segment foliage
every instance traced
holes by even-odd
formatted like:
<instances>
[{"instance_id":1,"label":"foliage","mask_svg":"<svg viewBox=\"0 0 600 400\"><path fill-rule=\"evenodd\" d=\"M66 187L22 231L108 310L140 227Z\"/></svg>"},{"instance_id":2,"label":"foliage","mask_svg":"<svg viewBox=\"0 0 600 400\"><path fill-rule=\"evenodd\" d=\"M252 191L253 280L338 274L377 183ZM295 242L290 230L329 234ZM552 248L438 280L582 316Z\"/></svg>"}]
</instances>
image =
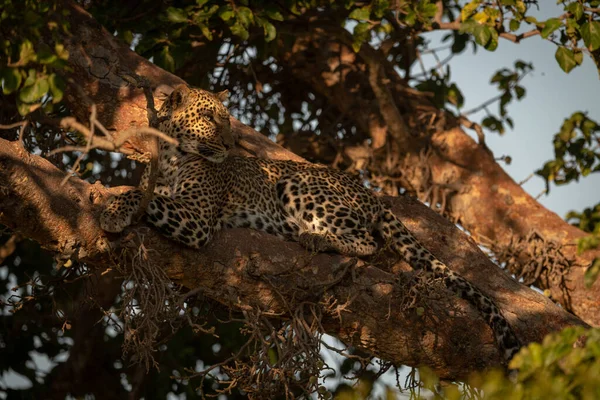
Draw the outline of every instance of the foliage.
<instances>
[{"instance_id":1,"label":"foliage","mask_svg":"<svg viewBox=\"0 0 600 400\"><path fill-rule=\"evenodd\" d=\"M564 329L563 331L546 336L542 343L532 343L520 351L512 361L510 367L516 370L516 381L513 381L502 372L497 370L473 375L469 380L469 387L450 384L439 391L439 379L427 369L420 369L423 387L437 394L436 398L455 400L463 398L470 399L498 400L511 399L517 400L534 399L571 399L592 400L600 397L600 329L596 328L588 329L577 327Z\"/></svg>"},{"instance_id":2,"label":"foliage","mask_svg":"<svg viewBox=\"0 0 600 400\"><path fill-rule=\"evenodd\" d=\"M592 53L600 48L600 25L597 8L599 1L580 1L558 0L564 7L565 14L543 21L539 21L534 17L528 14L528 8L533 3L538 3L519 0L507 0L491 3L480 0L473 0L461 10L461 31L472 34L479 45L491 51L497 48L499 41L499 36L504 36L513 40L517 41L529 35L539 34L542 38L548 40L557 45L555 57L560 67L567 73L582 63L583 59L583 52ZM509 32L522 32L513 35Z\"/></svg>"},{"instance_id":3,"label":"foliage","mask_svg":"<svg viewBox=\"0 0 600 400\"><path fill-rule=\"evenodd\" d=\"M580 229L592 234L583 238L578 241L578 253L581 253L587 250L598 248L600 245L600 204L598 204L591 208L587 208L582 212L571 211L567 215L567 220ZM590 287L596 280L600 274L600 258L595 258L587 269L585 275L585 283L586 287Z\"/></svg>"},{"instance_id":4,"label":"foliage","mask_svg":"<svg viewBox=\"0 0 600 400\"><path fill-rule=\"evenodd\" d=\"M53 105L61 101L66 85L59 71L67 66L68 54L63 45L56 41L59 31L68 32L69 24L63 19L69 12L62 9L56 1L48 1L26 0L22 2L16 2L9 0L1 0L0 5L0 30L1 36L0 47L0 78L3 94L19 93L15 100L20 114L25 115L43 106L46 111L53 111ZM53 37L56 45L52 48L38 40L43 36ZM9 40L10 36L18 40Z\"/></svg>"},{"instance_id":5,"label":"foliage","mask_svg":"<svg viewBox=\"0 0 600 400\"><path fill-rule=\"evenodd\" d=\"M600 171L600 125L583 113L577 112L563 122L560 132L554 136L554 147L555 159L547 162L536 174L544 178L548 192L550 181L558 185L563 185ZM589 249L596 249L600 243L600 204L592 208L588 208L581 212L571 211L566 218L579 228L592 234L579 240L577 244L579 253ZM600 273L600 258L595 258L587 269L585 276L585 284L588 288L593 284Z\"/></svg>"},{"instance_id":6,"label":"foliage","mask_svg":"<svg viewBox=\"0 0 600 400\"><path fill-rule=\"evenodd\" d=\"M600 171L600 150L598 146L600 139L600 125L584 113L576 112L569 118L565 120L559 132L554 136L554 147L555 159L547 162L542 168L535 173L545 179L547 190L549 190L549 183L553 182L557 185L563 185L573 181L578 181L581 176L585 177L592 173Z\"/></svg>"}]
</instances>

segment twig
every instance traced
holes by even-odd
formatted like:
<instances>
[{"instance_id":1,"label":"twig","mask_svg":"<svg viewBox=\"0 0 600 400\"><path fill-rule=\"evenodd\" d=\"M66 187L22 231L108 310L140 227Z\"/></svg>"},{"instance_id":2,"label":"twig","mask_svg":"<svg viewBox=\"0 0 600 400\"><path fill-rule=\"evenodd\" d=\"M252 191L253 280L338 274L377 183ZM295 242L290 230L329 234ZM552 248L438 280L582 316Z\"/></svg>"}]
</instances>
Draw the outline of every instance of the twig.
<instances>
[{"instance_id":1,"label":"twig","mask_svg":"<svg viewBox=\"0 0 600 400\"><path fill-rule=\"evenodd\" d=\"M111 140L96 136L93 144L89 149L99 149L114 152L119 152L126 155L131 155L137 152L129 149L122 148L122 145L131 137L138 134L147 134L156 136L160 139L172 144L178 144L178 141L168 136L156 129L149 127L139 127L126 130L115 135L114 139ZM60 127L67 129L72 129L78 131L88 138L90 137L90 130L82 124L72 117L65 117L60 122ZM67 146L56 149L49 153L49 156L66 151L84 151L87 146ZM96 122L96 126L98 126L99 122Z\"/></svg>"},{"instance_id":2,"label":"twig","mask_svg":"<svg viewBox=\"0 0 600 400\"><path fill-rule=\"evenodd\" d=\"M148 167L150 171L142 199L141 199L139 207L133 218L133 221L138 221L144 216L146 209L154 194L154 190L158 179L158 174L159 164L158 160L159 146L159 142L158 137L155 135L149 139L150 163ZM147 112L150 129L156 130L159 125L157 114L154 104L154 98L147 79L139 77L141 81L140 87L143 89L147 103Z\"/></svg>"},{"instance_id":3,"label":"twig","mask_svg":"<svg viewBox=\"0 0 600 400\"><path fill-rule=\"evenodd\" d=\"M5 130L13 129L19 127L21 127L27 124L27 121L25 120L14 123L6 125L0 124L0 129Z\"/></svg>"},{"instance_id":4,"label":"twig","mask_svg":"<svg viewBox=\"0 0 600 400\"><path fill-rule=\"evenodd\" d=\"M489 151L485 141L485 136L482 127L478 124L469 120L466 116L462 115L459 118L459 123L469 129L473 129L476 133L478 137L479 144L487 150Z\"/></svg>"},{"instance_id":5,"label":"twig","mask_svg":"<svg viewBox=\"0 0 600 400\"><path fill-rule=\"evenodd\" d=\"M532 172L531 174L517 184L520 186L521 186L530 180L534 175Z\"/></svg>"}]
</instances>

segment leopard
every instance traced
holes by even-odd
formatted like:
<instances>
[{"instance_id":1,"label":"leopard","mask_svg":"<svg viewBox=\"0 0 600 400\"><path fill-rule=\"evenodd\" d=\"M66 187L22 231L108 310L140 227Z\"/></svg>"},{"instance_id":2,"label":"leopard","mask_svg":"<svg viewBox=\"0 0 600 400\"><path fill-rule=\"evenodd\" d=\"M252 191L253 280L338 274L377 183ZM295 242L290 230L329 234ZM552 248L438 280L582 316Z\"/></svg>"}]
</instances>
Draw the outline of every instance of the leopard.
<instances>
[{"instance_id":1,"label":"leopard","mask_svg":"<svg viewBox=\"0 0 600 400\"><path fill-rule=\"evenodd\" d=\"M374 255L382 246L376 237L383 238L387 247L398 254L415 269L421 270L443 282L445 287L474 306L492 330L504 364L508 363L521 347L519 340L493 300L465 278L449 268L422 245L379 196L357 179L344 172L322 165L298 161L265 159L230 154L235 145L228 108L224 105L228 92L215 93L185 85L173 89L158 111L159 129L178 143L174 144L160 139L158 159L158 176L153 195L145 210L146 221L169 238L192 248L201 249L223 228L249 228L277 236L282 239L295 241L311 252L336 252L347 256L366 257ZM111 198L99 217L102 230L117 233L131 225L147 186L150 168L146 168L137 188Z\"/></svg>"}]
</instances>

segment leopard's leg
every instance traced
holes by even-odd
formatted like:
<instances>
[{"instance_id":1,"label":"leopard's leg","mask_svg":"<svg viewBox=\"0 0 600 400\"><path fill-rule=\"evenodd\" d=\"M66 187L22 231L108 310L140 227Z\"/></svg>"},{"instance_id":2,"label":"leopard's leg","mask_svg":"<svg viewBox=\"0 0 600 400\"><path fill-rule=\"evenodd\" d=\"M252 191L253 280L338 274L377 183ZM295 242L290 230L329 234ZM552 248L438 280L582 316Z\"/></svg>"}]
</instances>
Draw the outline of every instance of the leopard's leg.
<instances>
[{"instance_id":1,"label":"leopard's leg","mask_svg":"<svg viewBox=\"0 0 600 400\"><path fill-rule=\"evenodd\" d=\"M286 213L294 219L299 227L298 238L300 244L312 251L335 251L342 254L357 256L365 256L373 254L377 249L377 244L371 233L369 218L355 210L350 209L336 191L324 185L314 185L303 183L302 179L298 179L299 173L281 178L277 185L277 191L280 204Z\"/></svg>"},{"instance_id":2,"label":"leopard's leg","mask_svg":"<svg viewBox=\"0 0 600 400\"><path fill-rule=\"evenodd\" d=\"M126 227L131 225L133 216L138 212L140 202L143 196L143 192L139 189L135 189L111 198L108 202L106 207L101 214L100 219L100 225L103 230L110 232L120 232Z\"/></svg>"},{"instance_id":3,"label":"leopard's leg","mask_svg":"<svg viewBox=\"0 0 600 400\"><path fill-rule=\"evenodd\" d=\"M372 235L366 229L360 229L352 233L335 235L327 231L315 233L310 230L301 231L298 239L300 244L307 249L314 252L332 251L351 256L365 256L372 255L377 249L377 245Z\"/></svg>"},{"instance_id":4,"label":"leopard's leg","mask_svg":"<svg viewBox=\"0 0 600 400\"><path fill-rule=\"evenodd\" d=\"M100 225L103 230L116 233L120 232L126 227L131 225L133 218L138 211L140 202L147 187L148 183L150 169L147 165L141 177L140 183L138 188L122 194L110 198L100 217ZM171 191L169 186L161 184L161 180L159 175L159 179L155 187L154 192L158 194L166 195L170 195Z\"/></svg>"},{"instance_id":5,"label":"leopard's leg","mask_svg":"<svg viewBox=\"0 0 600 400\"><path fill-rule=\"evenodd\" d=\"M165 236L191 247L200 248L205 245L220 228L220 223L213 217L210 208L199 210L190 210L189 205L182 200L160 195L155 195L148 205L146 212L148 222L158 228Z\"/></svg>"}]
</instances>

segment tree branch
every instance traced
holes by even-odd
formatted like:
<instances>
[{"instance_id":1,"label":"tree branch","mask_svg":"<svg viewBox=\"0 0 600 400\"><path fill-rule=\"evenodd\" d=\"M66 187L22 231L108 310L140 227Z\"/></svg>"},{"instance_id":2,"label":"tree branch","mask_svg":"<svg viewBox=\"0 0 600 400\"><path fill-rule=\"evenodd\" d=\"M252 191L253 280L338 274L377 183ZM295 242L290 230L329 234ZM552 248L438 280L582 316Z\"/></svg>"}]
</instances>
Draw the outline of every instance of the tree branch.
<instances>
[{"instance_id":1,"label":"tree branch","mask_svg":"<svg viewBox=\"0 0 600 400\"><path fill-rule=\"evenodd\" d=\"M472 308L445 292L436 291L434 286L427 289L432 295L421 298L425 313L421 316L402 302L413 274L405 263L396 263L392 255L379 255L368 262L360 261L350 269L339 269L352 259L334 254L311 255L296 243L282 241L267 234L240 229L222 231L210 244L200 251L176 245L148 227L140 225L128 229L124 234L110 237L99 228L97 216L108 196L122 189L109 189L72 178L61 189L59 185L65 174L40 157L28 153L16 143L0 140L0 208L0 221L26 237L36 240L46 249L85 263L93 268L105 269L113 263L108 239L117 239L117 250L142 237L143 244L152 256L150 262L162 268L173 281L191 289L200 288L205 295L235 310L257 308L264 314L289 319L294 311L308 303L317 306L324 317L321 322L326 332L383 359L399 364L431 366L440 376L450 379L464 377L471 372L498 364L500 359L489 328ZM495 300L523 342L540 341L546 334L570 325L582 325L581 321L557 307L545 297L515 282L498 268L454 225L433 212L416 200L389 198L394 211L429 249L452 268L474 282Z\"/></svg>"}]
</instances>

